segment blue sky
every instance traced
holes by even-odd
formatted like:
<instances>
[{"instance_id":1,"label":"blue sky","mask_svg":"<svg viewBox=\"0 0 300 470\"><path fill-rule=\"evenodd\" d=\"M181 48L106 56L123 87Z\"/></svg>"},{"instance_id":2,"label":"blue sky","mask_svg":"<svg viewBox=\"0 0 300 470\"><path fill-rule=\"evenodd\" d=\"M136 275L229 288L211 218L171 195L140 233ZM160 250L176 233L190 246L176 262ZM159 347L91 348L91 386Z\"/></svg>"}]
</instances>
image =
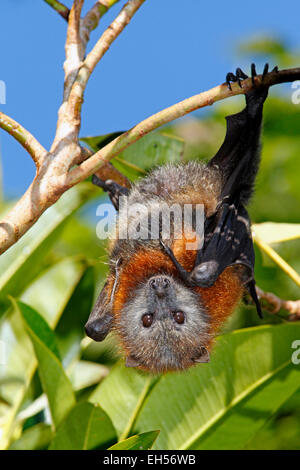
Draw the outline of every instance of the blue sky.
<instances>
[{"instance_id":1,"label":"blue sky","mask_svg":"<svg viewBox=\"0 0 300 470\"><path fill-rule=\"evenodd\" d=\"M242 40L261 34L282 37L293 49L300 48L299 21L299 1L293 0L286 3L253 0L249 3L216 1L206 2L198 0L147 0L121 36L117 39L98 66L86 89L81 135L96 135L129 128L144 118L178 101L222 82L226 73L239 65L247 66L236 54L236 45ZM1 17L0 44L1 64L0 79L5 81L7 88L6 104L0 106L2 111L11 116L34 134L44 146L49 147L54 136L58 109L62 95L64 48L66 24L43 0L1 0L0 11ZM5 195L11 197L21 195L30 183L35 172L30 158L20 145L4 132L0 131ZM119 2L102 20L101 27L92 34L92 44L98 38L101 30L110 23L124 2ZM92 5L95 1L85 0L85 9ZM70 1L64 1L70 7Z\"/></svg>"}]
</instances>

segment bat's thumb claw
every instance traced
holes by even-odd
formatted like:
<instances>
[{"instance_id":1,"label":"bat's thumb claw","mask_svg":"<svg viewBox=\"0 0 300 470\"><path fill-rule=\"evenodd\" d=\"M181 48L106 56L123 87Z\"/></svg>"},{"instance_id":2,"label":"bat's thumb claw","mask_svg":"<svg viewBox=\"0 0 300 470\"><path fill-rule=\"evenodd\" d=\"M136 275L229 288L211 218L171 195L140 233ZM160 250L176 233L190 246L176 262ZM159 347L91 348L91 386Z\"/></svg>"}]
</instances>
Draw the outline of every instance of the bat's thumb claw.
<instances>
[{"instance_id":1,"label":"bat's thumb claw","mask_svg":"<svg viewBox=\"0 0 300 470\"><path fill-rule=\"evenodd\" d=\"M210 261L204 262L194 268L191 275L191 279L195 282L197 286L202 287L211 287L215 282L218 276L219 272L219 264L214 259Z\"/></svg>"}]
</instances>

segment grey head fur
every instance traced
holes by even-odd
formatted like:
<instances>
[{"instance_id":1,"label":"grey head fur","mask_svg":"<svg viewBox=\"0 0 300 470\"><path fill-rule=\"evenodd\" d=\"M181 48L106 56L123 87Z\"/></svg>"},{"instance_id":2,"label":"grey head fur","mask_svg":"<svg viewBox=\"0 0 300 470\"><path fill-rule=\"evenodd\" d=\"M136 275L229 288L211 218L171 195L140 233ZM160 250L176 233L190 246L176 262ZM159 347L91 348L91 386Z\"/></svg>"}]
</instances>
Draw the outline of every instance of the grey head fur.
<instances>
[{"instance_id":1,"label":"grey head fur","mask_svg":"<svg viewBox=\"0 0 300 470\"><path fill-rule=\"evenodd\" d=\"M198 295L170 276L154 276L140 285L136 292L126 304L118 318L117 330L129 353L127 360L127 366L138 366L154 372L161 372L184 369L196 363L203 356L202 362L209 360L205 346L209 340L209 319L204 308L200 303ZM162 279L166 285L165 292L160 289L153 289L153 283ZM150 326L144 327L143 320L145 315L150 316L152 322ZM174 314L184 315L184 321L179 323L174 318Z\"/></svg>"}]
</instances>

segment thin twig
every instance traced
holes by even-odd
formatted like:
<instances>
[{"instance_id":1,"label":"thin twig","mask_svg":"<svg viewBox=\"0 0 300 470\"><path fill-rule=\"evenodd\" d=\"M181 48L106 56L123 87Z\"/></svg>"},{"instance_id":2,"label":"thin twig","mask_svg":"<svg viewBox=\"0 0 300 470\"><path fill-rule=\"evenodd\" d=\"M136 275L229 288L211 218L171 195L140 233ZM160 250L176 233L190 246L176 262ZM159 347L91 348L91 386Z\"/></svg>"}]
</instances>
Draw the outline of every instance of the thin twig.
<instances>
[{"instance_id":1,"label":"thin twig","mask_svg":"<svg viewBox=\"0 0 300 470\"><path fill-rule=\"evenodd\" d=\"M115 19L102 35L92 50L87 56L82 65L79 71L76 79L72 87L68 104L68 114L75 115L75 119L80 120L80 116L81 106L85 89L90 76L96 66L110 46L128 24L136 12L144 2L146 0L129 0L124 6L121 11Z\"/></svg>"},{"instance_id":2,"label":"thin twig","mask_svg":"<svg viewBox=\"0 0 300 470\"><path fill-rule=\"evenodd\" d=\"M75 0L70 13L66 45L66 60L64 65L65 75L64 96L63 103L60 108L55 138L50 151L55 155L56 160L58 163L58 172L61 172L61 168L68 168L73 165L80 156L80 148L78 142L78 137L81 121L81 106L83 99L83 94L87 82L80 84L80 93L76 93L76 83L81 80L80 75L81 70L84 63L84 56L88 39L92 29L97 26L100 18L118 0L103 0L94 5L83 20L79 19L82 6L82 0ZM137 0L130 0L129 3L134 2ZM103 7L99 7L100 2ZM98 7L98 13L95 13Z\"/></svg>"},{"instance_id":3,"label":"thin twig","mask_svg":"<svg viewBox=\"0 0 300 470\"><path fill-rule=\"evenodd\" d=\"M60 2L56 0L43 0L49 5L56 11L67 21L68 21L69 14L70 12L69 8Z\"/></svg>"},{"instance_id":4,"label":"thin twig","mask_svg":"<svg viewBox=\"0 0 300 470\"><path fill-rule=\"evenodd\" d=\"M300 277L296 271L274 250L271 246L258 237L253 232L253 238L256 244L275 262L300 288Z\"/></svg>"},{"instance_id":5,"label":"thin twig","mask_svg":"<svg viewBox=\"0 0 300 470\"><path fill-rule=\"evenodd\" d=\"M98 0L90 10L86 14L84 18L81 23L81 29L80 31L82 39L86 45L89 40L90 34L94 29L96 29L102 16L116 3L120 0Z\"/></svg>"},{"instance_id":6,"label":"thin twig","mask_svg":"<svg viewBox=\"0 0 300 470\"><path fill-rule=\"evenodd\" d=\"M65 78L64 83L64 91L63 102L59 110L57 123L56 134L50 150L57 162L58 172L64 171L68 168L68 164L63 165L62 161L69 155L73 155L76 159L80 153L78 142L78 134L80 125L80 121L74 119L74 116L68 113L67 109L69 97L72 86L84 57L85 49L81 39L80 32L81 12L84 0L74 0L69 17L66 43L65 48L66 59L64 65Z\"/></svg>"},{"instance_id":7,"label":"thin twig","mask_svg":"<svg viewBox=\"0 0 300 470\"><path fill-rule=\"evenodd\" d=\"M39 143L33 135L17 122L10 117L1 112L0 113L0 127L14 137L23 147L30 155L38 168L41 164L42 160L47 153L46 149Z\"/></svg>"},{"instance_id":8,"label":"thin twig","mask_svg":"<svg viewBox=\"0 0 300 470\"><path fill-rule=\"evenodd\" d=\"M197 109L202 108L229 97L246 93L262 82L262 75L258 75L255 79L254 85L251 78L244 80L242 89L236 84L232 84L232 90L229 90L225 83L223 84L182 101L151 116L117 138L104 147L75 169L71 170L65 181L66 185L71 186L84 179L99 169L104 162L110 160L130 145L134 143L145 135L161 126L187 114ZM264 83L270 86L281 83L300 79L300 68L296 68L275 72L270 72L264 78Z\"/></svg>"},{"instance_id":9,"label":"thin twig","mask_svg":"<svg viewBox=\"0 0 300 470\"><path fill-rule=\"evenodd\" d=\"M118 15L115 19L102 35L84 61L83 68L87 67L89 76L91 74L95 67L101 59L112 43L120 34L129 23L134 15L144 2L146 0L129 0L123 7Z\"/></svg>"},{"instance_id":10,"label":"thin twig","mask_svg":"<svg viewBox=\"0 0 300 470\"><path fill-rule=\"evenodd\" d=\"M268 304L264 304L263 307L265 309L269 312L273 314L278 313L281 309L286 311L290 314L288 318L291 321L300 320L300 300L283 300L278 297L273 293L265 292L257 286L256 287L257 294L259 299L264 301Z\"/></svg>"},{"instance_id":11,"label":"thin twig","mask_svg":"<svg viewBox=\"0 0 300 470\"><path fill-rule=\"evenodd\" d=\"M69 17L67 36L65 48L66 54L66 60L64 66L65 73L64 96L64 101L68 99L71 87L76 76L80 65L84 57L84 50L83 46L81 42L80 31L80 17L83 4L84 0L75 0L72 7Z\"/></svg>"}]
</instances>

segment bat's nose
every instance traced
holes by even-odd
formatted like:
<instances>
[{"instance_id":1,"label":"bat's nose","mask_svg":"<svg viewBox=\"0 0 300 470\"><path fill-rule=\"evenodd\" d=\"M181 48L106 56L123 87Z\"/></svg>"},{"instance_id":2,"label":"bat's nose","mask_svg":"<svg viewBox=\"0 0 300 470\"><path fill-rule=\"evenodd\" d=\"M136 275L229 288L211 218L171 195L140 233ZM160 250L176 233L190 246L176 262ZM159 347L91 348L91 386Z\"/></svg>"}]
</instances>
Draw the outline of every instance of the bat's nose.
<instances>
[{"instance_id":1,"label":"bat's nose","mask_svg":"<svg viewBox=\"0 0 300 470\"><path fill-rule=\"evenodd\" d=\"M164 297L169 292L170 284L170 280L165 276L155 276L149 280L149 283L150 287L155 294L159 297Z\"/></svg>"},{"instance_id":2,"label":"bat's nose","mask_svg":"<svg viewBox=\"0 0 300 470\"><path fill-rule=\"evenodd\" d=\"M90 319L85 325L85 329L86 335L96 341L101 341L107 336L103 334L103 327L102 323L98 320L94 320L90 321Z\"/></svg>"}]
</instances>

